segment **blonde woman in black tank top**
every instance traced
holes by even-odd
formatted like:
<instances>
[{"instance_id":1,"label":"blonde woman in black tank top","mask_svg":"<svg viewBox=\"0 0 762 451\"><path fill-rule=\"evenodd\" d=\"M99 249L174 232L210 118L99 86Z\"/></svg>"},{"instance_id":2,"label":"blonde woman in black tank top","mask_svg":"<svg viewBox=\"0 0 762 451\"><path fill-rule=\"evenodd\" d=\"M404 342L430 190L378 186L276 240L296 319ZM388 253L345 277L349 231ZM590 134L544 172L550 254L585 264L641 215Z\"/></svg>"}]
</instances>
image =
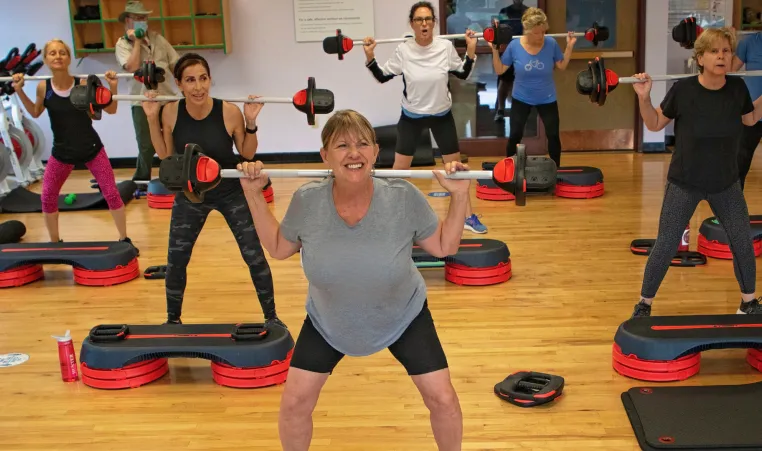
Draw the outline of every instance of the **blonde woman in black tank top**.
<instances>
[{"instance_id":1,"label":"blonde woman in black tank top","mask_svg":"<svg viewBox=\"0 0 762 451\"><path fill-rule=\"evenodd\" d=\"M232 169L243 160L252 160L258 147L256 119L264 104L245 104L243 115L238 107L210 96L211 76L208 64L200 55L190 53L180 58L175 66L174 74L176 82L185 99L169 103L162 108L158 102L148 101L142 103L149 123L152 142L160 158L164 159L174 152L182 153L186 144L195 143L200 145L205 154L217 161L222 168ZM220 185L206 194L203 202L198 204L191 203L182 192L176 195L171 217L166 278L167 322L180 323L186 279L186 270L195 243L210 212L215 209L224 216L235 237L242 256L246 263L267 323L281 323L276 314L271 271L255 229L249 208L238 179L225 179ZM147 92L146 97L155 97L157 92ZM233 145L239 151L238 155L234 152Z\"/></svg>"}]
</instances>

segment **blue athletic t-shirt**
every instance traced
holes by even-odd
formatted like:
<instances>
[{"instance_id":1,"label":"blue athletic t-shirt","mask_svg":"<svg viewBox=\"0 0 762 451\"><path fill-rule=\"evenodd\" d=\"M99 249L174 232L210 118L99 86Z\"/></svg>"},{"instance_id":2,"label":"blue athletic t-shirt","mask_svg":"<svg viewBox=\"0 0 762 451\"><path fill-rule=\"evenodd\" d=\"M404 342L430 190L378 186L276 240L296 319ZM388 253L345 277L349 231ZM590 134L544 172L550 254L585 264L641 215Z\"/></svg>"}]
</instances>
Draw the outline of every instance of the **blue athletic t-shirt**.
<instances>
[{"instance_id":1,"label":"blue athletic t-shirt","mask_svg":"<svg viewBox=\"0 0 762 451\"><path fill-rule=\"evenodd\" d=\"M537 55L530 55L523 47L519 39L512 40L501 57L501 62L506 66L515 66L515 78L512 97L520 101L532 105L537 105L555 102L557 98L553 74L555 63L563 60L563 52L555 39L551 37L545 37L543 47Z\"/></svg>"},{"instance_id":2,"label":"blue athletic t-shirt","mask_svg":"<svg viewBox=\"0 0 762 451\"><path fill-rule=\"evenodd\" d=\"M745 63L747 70L762 70L762 33L755 33L740 40L737 50L737 55L741 61ZM755 100L762 95L762 77L744 77L747 86L752 99Z\"/></svg>"}]
</instances>

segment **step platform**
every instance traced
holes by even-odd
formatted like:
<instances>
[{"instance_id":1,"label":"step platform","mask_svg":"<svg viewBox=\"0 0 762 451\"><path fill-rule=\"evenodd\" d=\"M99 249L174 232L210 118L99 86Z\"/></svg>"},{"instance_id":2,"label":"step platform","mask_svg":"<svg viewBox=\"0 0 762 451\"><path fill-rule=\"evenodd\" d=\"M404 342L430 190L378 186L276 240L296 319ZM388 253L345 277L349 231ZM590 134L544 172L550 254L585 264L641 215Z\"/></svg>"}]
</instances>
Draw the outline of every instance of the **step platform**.
<instances>
[{"instance_id":1,"label":"step platform","mask_svg":"<svg viewBox=\"0 0 762 451\"><path fill-rule=\"evenodd\" d=\"M445 280L458 285L473 286L482 286L498 284L508 281L512 276L512 269L509 249L505 243L497 240L485 239L462 239L459 250L455 255L442 258L433 257L418 246L413 247L412 258L418 268L445 267Z\"/></svg>"},{"instance_id":2,"label":"step platform","mask_svg":"<svg viewBox=\"0 0 762 451\"><path fill-rule=\"evenodd\" d=\"M43 264L71 265L75 283L88 286L109 286L124 283L139 277L140 273L136 250L131 244L123 242L65 242L61 243L17 243L0 245L0 288L19 287L44 278Z\"/></svg>"},{"instance_id":3,"label":"step platform","mask_svg":"<svg viewBox=\"0 0 762 451\"><path fill-rule=\"evenodd\" d=\"M670 266L689 267L702 266L707 264L707 260L706 256L698 252L692 251L678 251L671 261ZM631 252L636 255L649 256L656 241L655 239L636 239L631 242Z\"/></svg>"},{"instance_id":4,"label":"step platform","mask_svg":"<svg viewBox=\"0 0 762 451\"><path fill-rule=\"evenodd\" d=\"M210 360L213 380L219 385L236 388L258 388L285 383L295 342L289 331L281 326L259 324L175 324L153 325L100 325L91 329L89 336L83 341L80 356L83 382L90 387L101 389L115 389L136 388L159 379L169 372L168 358L197 358Z\"/></svg>"},{"instance_id":5,"label":"step platform","mask_svg":"<svg viewBox=\"0 0 762 451\"><path fill-rule=\"evenodd\" d=\"M729 247L729 241L724 229L715 216L704 220L699 230L698 243L698 251L704 255L711 258L732 260L732 254ZM751 231L755 256L759 257L762 253L762 215L750 215Z\"/></svg>"},{"instance_id":6,"label":"step platform","mask_svg":"<svg viewBox=\"0 0 762 451\"><path fill-rule=\"evenodd\" d=\"M615 335L613 349L613 367L619 374L636 379L655 382L682 381L699 373L701 352L714 349L738 348L747 349L747 362L759 370L762 365L762 354L759 350L762 346L762 318L757 315L730 315L664 316L632 318L621 324Z\"/></svg>"},{"instance_id":7,"label":"step platform","mask_svg":"<svg viewBox=\"0 0 762 451\"><path fill-rule=\"evenodd\" d=\"M555 195L559 197L567 198L586 199L599 197L604 194L604 185L602 172L599 168L583 166L573 166L571 167L562 167L557 169L557 181L555 191Z\"/></svg>"}]
</instances>

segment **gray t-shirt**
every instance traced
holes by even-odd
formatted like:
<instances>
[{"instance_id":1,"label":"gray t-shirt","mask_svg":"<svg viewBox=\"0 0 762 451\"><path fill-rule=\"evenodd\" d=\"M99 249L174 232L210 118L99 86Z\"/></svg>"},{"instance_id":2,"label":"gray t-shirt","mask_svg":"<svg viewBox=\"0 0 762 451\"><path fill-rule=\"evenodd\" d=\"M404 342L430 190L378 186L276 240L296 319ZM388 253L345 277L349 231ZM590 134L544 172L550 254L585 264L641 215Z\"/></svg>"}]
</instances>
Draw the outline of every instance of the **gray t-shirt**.
<instances>
[{"instance_id":1,"label":"gray t-shirt","mask_svg":"<svg viewBox=\"0 0 762 451\"><path fill-rule=\"evenodd\" d=\"M393 344L402 334L422 309L427 293L425 281L412 260L412 249L414 242L431 236L438 227L439 219L421 192L407 180L374 178L374 191L370 207L364 218L354 227L349 227L338 214L333 199L333 177L318 181L308 182L297 190L281 223L281 234L289 241L302 244L303 269L309 282L306 309L315 327L331 346L348 356L363 356L373 354Z\"/></svg>"}]
</instances>

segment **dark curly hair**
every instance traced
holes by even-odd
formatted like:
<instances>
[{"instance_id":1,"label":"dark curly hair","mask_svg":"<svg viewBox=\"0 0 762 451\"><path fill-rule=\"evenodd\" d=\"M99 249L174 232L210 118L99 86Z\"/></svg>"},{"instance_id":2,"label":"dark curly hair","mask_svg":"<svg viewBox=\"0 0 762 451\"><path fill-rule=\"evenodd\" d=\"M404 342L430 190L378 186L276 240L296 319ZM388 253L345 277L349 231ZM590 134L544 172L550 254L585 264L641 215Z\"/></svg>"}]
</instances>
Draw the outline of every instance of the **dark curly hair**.
<instances>
[{"instance_id":1,"label":"dark curly hair","mask_svg":"<svg viewBox=\"0 0 762 451\"><path fill-rule=\"evenodd\" d=\"M434 7L431 2L427 1L420 1L412 5L409 15L409 19L412 23L414 17L415 11L419 8L427 8L431 11L435 24L437 21L437 19Z\"/></svg>"}]
</instances>

